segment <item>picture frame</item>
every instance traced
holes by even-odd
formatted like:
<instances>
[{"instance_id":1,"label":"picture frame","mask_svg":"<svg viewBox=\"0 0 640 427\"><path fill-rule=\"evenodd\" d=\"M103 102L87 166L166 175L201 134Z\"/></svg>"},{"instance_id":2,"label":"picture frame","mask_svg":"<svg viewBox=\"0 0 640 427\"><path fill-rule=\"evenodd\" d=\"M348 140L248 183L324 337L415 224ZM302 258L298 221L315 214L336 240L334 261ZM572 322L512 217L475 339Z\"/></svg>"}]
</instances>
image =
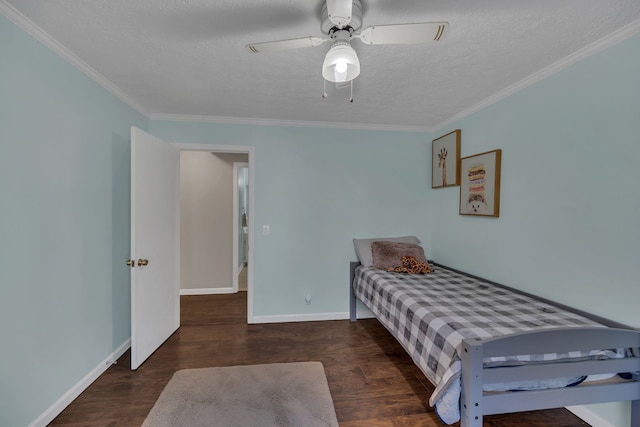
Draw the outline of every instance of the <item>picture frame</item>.
<instances>
[{"instance_id":1,"label":"picture frame","mask_svg":"<svg viewBox=\"0 0 640 427\"><path fill-rule=\"evenodd\" d=\"M432 188L442 188L460 185L460 157L461 135L461 130L457 129L432 141Z\"/></svg>"},{"instance_id":2,"label":"picture frame","mask_svg":"<svg viewBox=\"0 0 640 427\"><path fill-rule=\"evenodd\" d=\"M460 194L459 215L465 215L495 217L499 217L500 201L501 163L501 150L498 149L462 158L460 168L461 175Z\"/></svg>"}]
</instances>

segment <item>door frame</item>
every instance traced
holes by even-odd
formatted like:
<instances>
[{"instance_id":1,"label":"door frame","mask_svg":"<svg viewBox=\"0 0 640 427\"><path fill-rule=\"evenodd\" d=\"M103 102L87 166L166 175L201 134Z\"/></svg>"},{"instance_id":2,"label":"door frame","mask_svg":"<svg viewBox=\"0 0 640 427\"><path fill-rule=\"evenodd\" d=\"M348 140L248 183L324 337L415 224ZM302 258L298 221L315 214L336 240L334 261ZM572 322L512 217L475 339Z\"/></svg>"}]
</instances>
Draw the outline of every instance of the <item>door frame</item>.
<instances>
[{"instance_id":1,"label":"door frame","mask_svg":"<svg viewBox=\"0 0 640 427\"><path fill-rule=\"evenodd\" d=\"M181 151L197 151L215 153L244 154L248 154L249 184L248 202L249 204L249 212L247 212L248 220L247 224L248 228L248 247L247 296L247 321L249 324L253 323L253 253L254 228L253 224L254 212L255 208L254 197L255 187L254 183L255 171L255 146L233 145L197 144L189 143L171 143L171 145L177 148ZM234 280L235 289L237 290L237 276ZM237 269L237 264L233 268L234 276ZM237 235L234 235L234 240L236 246ZM237 224L237 218L234 217L234 224ZM234 253L237 260L237 247ZM238 197L234 192L234 197ZM238 207L234 205L234 210Z\"/></svg>"}]
</instances>

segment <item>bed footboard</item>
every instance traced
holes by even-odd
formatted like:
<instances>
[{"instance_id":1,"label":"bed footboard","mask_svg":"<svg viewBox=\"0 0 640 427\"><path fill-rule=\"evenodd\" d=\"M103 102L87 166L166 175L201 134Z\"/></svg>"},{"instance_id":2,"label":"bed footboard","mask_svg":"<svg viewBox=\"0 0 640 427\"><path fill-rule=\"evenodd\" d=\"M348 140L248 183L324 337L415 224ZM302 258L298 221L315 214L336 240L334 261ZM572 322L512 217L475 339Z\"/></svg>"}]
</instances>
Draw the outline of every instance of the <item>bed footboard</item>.
<instances>
[{"instance_id":1,"label":"bed footboard","mask_svg":"<svg viewBox=\"0 0 640 427\"><path fill-rule=\"evenodd\" d=\"M487 384L546 378L640 371L640 358L637 354L623 359L591 360L570 363L562 362L510 367L496 367L484 368L483 361L486 357L549 353L607 348L640 348L640 331L589 327L558 329L520 333L503 337L483 340L467 339L463 341L461 358L462 368L461 427L481 427L483 415L553 408L566 406L632 400L632 427L640 424L640 376L636 374L632 381L601 384L584 384L579 387L526 391L514 393L483 394L483 385Z\"/></svg>"}]
</instances>

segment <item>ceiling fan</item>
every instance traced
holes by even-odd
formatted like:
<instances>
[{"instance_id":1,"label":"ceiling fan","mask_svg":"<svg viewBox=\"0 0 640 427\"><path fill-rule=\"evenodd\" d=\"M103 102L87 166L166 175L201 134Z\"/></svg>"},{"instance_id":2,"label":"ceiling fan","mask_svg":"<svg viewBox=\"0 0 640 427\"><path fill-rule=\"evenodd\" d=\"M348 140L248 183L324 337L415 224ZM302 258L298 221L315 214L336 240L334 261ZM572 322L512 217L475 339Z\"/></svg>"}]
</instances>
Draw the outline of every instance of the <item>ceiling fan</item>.
<instances>
[{"instance_id":1,"label":"ceiling fan","mask_svg":"<svg viewBox=\"0 0 640 427\"><path fill-rule=\"evenodd\" d=\"M312 47L318 46L330 40L332 44L325 57L322 68L322 74L325 80L339 84L352 82L360 73L360 65L356 52L351 46L351 40L355 38L368 45L426 43L440 41L450 26L447 22L434 22L370 26L358 32L362 26L362 6L360 0L325 0L321 14L321 29L326 38L312 36L300 38L250 44L245 47L252 53L266 53L274 51Z\"/></svg>"}]
</instances>

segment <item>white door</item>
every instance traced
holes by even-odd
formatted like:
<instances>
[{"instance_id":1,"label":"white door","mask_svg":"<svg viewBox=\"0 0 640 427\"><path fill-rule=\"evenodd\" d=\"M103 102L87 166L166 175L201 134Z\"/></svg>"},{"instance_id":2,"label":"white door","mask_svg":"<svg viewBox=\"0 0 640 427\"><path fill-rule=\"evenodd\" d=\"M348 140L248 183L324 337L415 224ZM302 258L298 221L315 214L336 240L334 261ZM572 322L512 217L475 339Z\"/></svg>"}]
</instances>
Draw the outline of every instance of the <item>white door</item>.
<instances>
[{"instance_id":1,"label":"white door","mask_svg":"<svg viewBox=\"0 0 640 427\"><path fill-rule=\"evenodd\" d=\"M136 263L131 269L131 369L135 370L179 327L180 321L179 290L179 150L167 143L133 126L131 132L131 260Z\"/></svg>"}]
</instances>

